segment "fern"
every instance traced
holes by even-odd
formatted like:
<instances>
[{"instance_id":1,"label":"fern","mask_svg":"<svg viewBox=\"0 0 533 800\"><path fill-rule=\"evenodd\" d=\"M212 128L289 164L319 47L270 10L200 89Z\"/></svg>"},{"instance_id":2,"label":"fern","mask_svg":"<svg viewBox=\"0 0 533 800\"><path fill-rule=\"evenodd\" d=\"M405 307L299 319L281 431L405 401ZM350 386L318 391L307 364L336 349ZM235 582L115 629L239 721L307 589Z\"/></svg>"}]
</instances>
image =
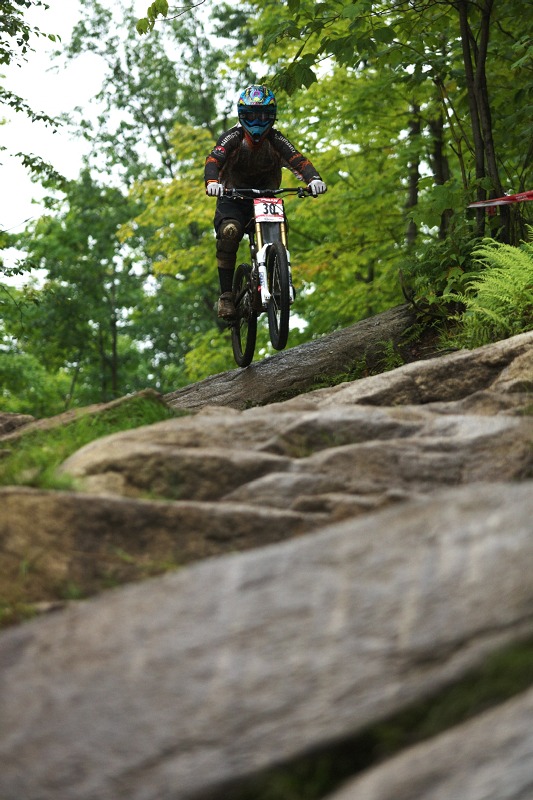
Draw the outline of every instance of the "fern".
<instances>
[{"instance_id":1,"label":"fern","mask_svg":"<svg viewBox=\"0 0 533 800\"><path fill-rule=\"evenodd\" d=\"M473 256L482 269L474 275L465 276L465 288L463 292L447 293L446 298L464 306L464 312L456 317L459 323L458 331L453 335L453 344L469 348L477 347L533 329L533 228L530 228L530 242L524 242L518 247L500 243L492 239L486 239L473 251Z\"/></svg>"}]
</instances>

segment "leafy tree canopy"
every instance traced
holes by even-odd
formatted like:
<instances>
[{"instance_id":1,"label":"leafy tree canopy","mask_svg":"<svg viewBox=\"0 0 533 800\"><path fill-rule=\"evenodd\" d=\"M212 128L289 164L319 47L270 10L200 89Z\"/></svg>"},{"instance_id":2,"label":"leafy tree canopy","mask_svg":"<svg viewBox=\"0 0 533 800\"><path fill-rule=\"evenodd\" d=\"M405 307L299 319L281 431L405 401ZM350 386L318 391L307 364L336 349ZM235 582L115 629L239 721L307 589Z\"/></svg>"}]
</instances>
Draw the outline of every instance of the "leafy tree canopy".
<instances>
[{"instance_id":1,"label":"leafy tree canopy","mask_svg":"<svg viewBox=\"0 0 533 800\"><path fill-rule=\"evenodd\" d=\"M494 216L466 211L470 200L529 188L533 179L532 62L533 19L524 12L524 1L422 0L416 4L387 0L247 0L216 4L210 0L180 4L156 0L136 27L130 8L107 0L81 0L81 15L64 53L68 59L90 50L103 60L105 75L92 122L81 109L71 123L93 143L84 173L49 202L49 214L28 230L24 241L31 263L46 271L44 286L24 289L4 320L4 352L24 356L29 375L37 363L48 372L51 385L71 403L97 399L149 384L165 391L233 366L228 339L214 313L217 285L212 220L215 202L205 196L202 175L204 159L220 132L235 123L235 96L243 85L264 80L276 89L280 129L317 165L330 190L320 201L288 199L289 241L297 294L290 341L293 345L384 310L408 297L434 315L446 296L459 295L469 274L480 268L471 255L485 233L516 245L525 236L529 204ZM266 328L260 322L258 351L270 353ZM239 260L247 259L247 244L242 242ZM286 185L297 180L285 171ZM21 317L23 299L31 303Z\"/></svg>"}]
</instances>

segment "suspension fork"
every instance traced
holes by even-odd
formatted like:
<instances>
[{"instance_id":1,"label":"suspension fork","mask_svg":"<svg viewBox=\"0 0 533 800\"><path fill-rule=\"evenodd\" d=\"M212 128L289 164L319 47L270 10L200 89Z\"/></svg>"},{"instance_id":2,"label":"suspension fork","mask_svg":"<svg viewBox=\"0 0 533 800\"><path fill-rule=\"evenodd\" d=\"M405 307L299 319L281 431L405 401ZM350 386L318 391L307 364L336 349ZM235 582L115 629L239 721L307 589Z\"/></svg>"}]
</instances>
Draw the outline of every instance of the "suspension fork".
<instances>
[{"instance_id":1,"label":"suspension fork","mask_svg":"<svg viewBox=\"0 0 533 800\"><path fill-rule=\"evenodd\" d=\"M263 224L255 220L255 239L256 253L255 253L258 272L262 307L266 308L271 295L268 289L268 284L266 266L266 259L268 244L264 245Z\"/></svg>"},{"instance_id":2,"label":"suspension fork","mask_svg":"<svg viewBox=\"0 0 533 800\"><path fill-rule=\"evenodd\" d=\"M266 267L266 263L268 250L273 241L280 241L286 249L289 275L290 291L290 302L294 302L295 294L292 282L292 273L290 259L290 252L288 248L287 228L285 219L275 223L260 223L255 220L255 255L258 268L262 304L265 309L272 296L268 288L268 281ZM265 243L265 238L270 240ZM267 229L267 224L271 229Z\"/></svg>"}]
</instances>

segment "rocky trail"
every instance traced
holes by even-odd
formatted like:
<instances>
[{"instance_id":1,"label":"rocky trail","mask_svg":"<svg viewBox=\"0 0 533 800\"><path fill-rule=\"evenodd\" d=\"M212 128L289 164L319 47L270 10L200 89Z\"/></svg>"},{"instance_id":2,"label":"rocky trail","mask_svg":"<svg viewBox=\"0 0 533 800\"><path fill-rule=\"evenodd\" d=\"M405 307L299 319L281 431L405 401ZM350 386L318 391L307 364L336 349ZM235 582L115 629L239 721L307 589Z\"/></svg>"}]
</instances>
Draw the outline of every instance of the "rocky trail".
<instances>
[{"instance_id":1,"label":"rocky trail","mask_svg":"<svg viewBox=\"0 0 533 800\"><path fill-rule=\"evenodd\" d=\"M399 340L407 322L403 306L385 316L268 359L164 396L165 403L190 414L94 441L70 457L60 469L79 481L79 491L47 491L13 486L1 489L0 568L4 576L30 558L44 574L79 581L96 595L0 633L0 797L4 800L239 800L248 782L306 755L326 750L459 682L498 651L533 640L533 332L481 348L416 360L390 371L316 390L317 376L349 372L358 359L371 357L368 341ZM533 795L533 689L525 687L520 695L368 769L313 797L335 800L436 800L440 798L519 800ZM107 592L99 591L104 577L128 584ZM15 434L34 422L11 420Z\"/></svg>"}]
</instances>

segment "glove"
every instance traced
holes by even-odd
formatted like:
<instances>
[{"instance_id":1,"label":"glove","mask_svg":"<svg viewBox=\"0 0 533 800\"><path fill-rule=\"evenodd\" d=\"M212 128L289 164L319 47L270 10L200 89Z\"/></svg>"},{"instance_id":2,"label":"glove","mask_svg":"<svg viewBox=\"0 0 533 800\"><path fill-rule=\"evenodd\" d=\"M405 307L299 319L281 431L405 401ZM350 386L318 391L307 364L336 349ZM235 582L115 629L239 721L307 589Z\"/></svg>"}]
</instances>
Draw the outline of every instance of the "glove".
<instances>
[{"instance_id":1,"label":"glove","mask_svg":"<svg viewBox=\"0 0 533 800\"><path fill-rule=\"evenodd\" d=\"M210 181L206 187L206 195L214 197L219 197L223 195L224 191L224 187L222 184L215 181Z\"/></svg>"},{"instance_id":2,"label":"glove","mask_svg":"<svg viewBox=\"0 0 533 800\"><path fill-rule=\"evenodd\" d=\"M311 194L315 197L326 192L327 188L326 184L320 179L314 179L308 184L308 188L311 192Z\"/></svg>"}]
</instances>

